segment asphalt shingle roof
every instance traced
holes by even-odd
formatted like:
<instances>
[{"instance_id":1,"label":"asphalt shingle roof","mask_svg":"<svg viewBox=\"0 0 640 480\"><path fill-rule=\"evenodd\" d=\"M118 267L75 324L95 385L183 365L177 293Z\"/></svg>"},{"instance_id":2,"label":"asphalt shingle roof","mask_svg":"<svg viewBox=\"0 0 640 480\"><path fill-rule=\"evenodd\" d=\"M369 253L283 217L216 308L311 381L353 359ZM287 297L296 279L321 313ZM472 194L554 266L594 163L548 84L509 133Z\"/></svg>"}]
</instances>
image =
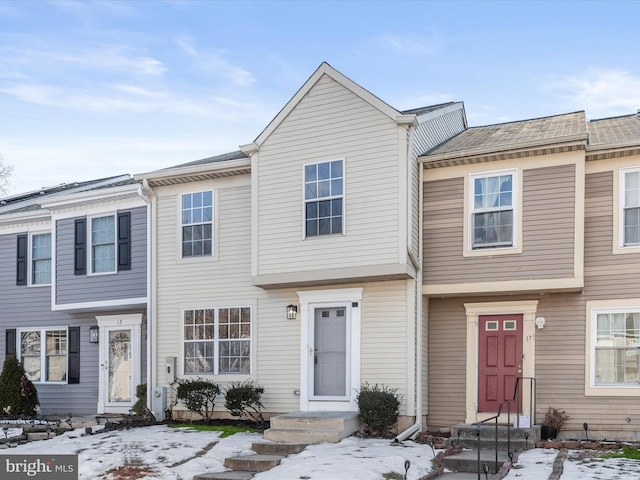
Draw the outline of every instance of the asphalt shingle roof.
<instances>
[{"instance_id":1,"label":"asphalt shingle roof","mask_svg":"<svg viewBox=\"0 0 640 480\"><path fill-rule=\"evenodd\" d=\"M245 153L240 150L235 151L210 157L181 164L170 167L163 169L164 170L193 166L214 163L227 161L246 158L249 158Z\"/></svg>"},{"instance_id":2,"label":"asphalt shingle roof","mask_svg":"<svg viewBox=\"0 0 640 480\"><path fill-rule=\"evenodd\" d=\"M583 134L586 138L587 132L586 120L584 111L520 121L469 128L449 140L429 151L426 155L432 155L453 154L471 150L497 151L523 144L539 143L542 145L551 141Z\"/></svg>"},{"instance_id":3,"label":"asphalt shingle roof","mask_svg":"<svg viewBox=\"0 0 640 480\"><path fill-rule=\"evenodd\" d=\"M640 145L640 116L634 114L630 115L592 120L588 122L589 136L589 146L599 146L629 143L635 142Z\"/></svg>"}]
</instances>

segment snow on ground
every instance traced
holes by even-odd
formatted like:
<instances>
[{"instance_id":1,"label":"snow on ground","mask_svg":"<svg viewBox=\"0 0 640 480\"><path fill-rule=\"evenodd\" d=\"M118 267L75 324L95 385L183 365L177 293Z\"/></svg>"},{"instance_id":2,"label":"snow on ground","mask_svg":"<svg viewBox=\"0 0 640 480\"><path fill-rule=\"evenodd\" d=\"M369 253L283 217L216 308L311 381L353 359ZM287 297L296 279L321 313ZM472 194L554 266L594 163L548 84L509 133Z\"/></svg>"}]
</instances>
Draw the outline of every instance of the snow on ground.
<instances>
[{"instance_id":1,"label":"snow on ground","mask_svg":"<svg viewBox=\"0 0 640 480\"><path fill-rule=\"evenodd\" d=\"M125 465L151 466L155 476L143 478L150 480L191 480L195 474L225 470L223 460L230 456L252 454L251 443L265 440L258 433L240 433L220 440L217 432L202 432L186 429L176 429L163 425L140 427L129 430L113 431L84 435L84 429L78 429L45 441L32 442L9 449L2 450L2 454L79 454L79 480L109 479L106 472ZM310 445L302 453L285 458L279 466L255 476L255 480L382 480L384 474L394 473L404 475L405 460L412 462L406 480L418 480L432 469L433 452L429 446L408 441L398 445L388 440L350 437L339 443ZM640 461L621 459L603 459L578 450L569 452L561 480L640 480ZM506 480L546 480L551 472L558 450L548 449L533 449L519 455L518 462L507 475ZM93 427L96 432L103 427Z\"/></svg>"}]
</instances>

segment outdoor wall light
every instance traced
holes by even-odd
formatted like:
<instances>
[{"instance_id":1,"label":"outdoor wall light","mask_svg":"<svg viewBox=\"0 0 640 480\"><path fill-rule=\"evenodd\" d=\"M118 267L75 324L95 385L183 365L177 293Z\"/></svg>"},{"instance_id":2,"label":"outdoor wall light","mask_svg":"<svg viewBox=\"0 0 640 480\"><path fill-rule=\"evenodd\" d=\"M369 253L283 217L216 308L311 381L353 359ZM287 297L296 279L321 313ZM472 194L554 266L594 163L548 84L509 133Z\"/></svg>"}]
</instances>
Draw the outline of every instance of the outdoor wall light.
<instances>
[{"instance_id":1,"label":"outdoor wall light","mask_svg":"<svg viewBox=\"0 0 640 480\"><path fill-rule=\"evenodd\" d=\"M95 344L99 343L99 327L97 326L91 326L89 329L89 342L91 343L95 343Z\"/></svg>"},{"instance_id":2,"label":"outdoor wall light","mask_svg":"<svg viewBox=\"0 0 640 480\"><path fill-rule=\"evenodd\" d=\"M297 317L297 312L298 310L297 305L292 304L287 306L287 319L290 320L295 320Z\"/></svg>"},{"instance_id":3,"label":"outdoor wall light","mask_svg":"<svg viewBox=\"0 0 640 480\"><path fill-rule=\"evenodd\" d=\"M544 317L538 317L535 319L535 323L538 329L543 329L546 322L546 321Z\"/></svg>"}]
</instances>

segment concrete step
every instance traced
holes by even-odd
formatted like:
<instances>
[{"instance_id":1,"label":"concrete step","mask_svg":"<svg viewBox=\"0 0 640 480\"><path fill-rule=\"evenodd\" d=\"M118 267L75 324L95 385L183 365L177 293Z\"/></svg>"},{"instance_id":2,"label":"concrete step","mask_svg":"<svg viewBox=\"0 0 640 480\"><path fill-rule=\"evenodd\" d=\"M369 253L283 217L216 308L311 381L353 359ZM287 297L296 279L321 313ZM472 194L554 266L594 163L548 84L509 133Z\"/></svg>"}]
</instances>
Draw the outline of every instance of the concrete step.
<instances>
[{"instance_id":1,"label":"concrete step","mask_svg":"<svg viewBox=\"0 0 640 480\"><path fill-rule=\"evenodd\" d=\"M446 468L454 472L468 472L477 474L478 464L478 459L477 450L466 449L458 454L445 457L443 461ZM481 450L480 455L480 465L481 473L484 464L488 465L489 469L489 474L493 474L497 472L508 459L507 452L498 452L498 460L496 463L495 454L495 450Z\"/></svg>"},{"instance_id":2,"label":"concrete step","mask_svg":"<svg viewBox=\"0 0 640 480\"><path fill-rule=\"evenodd\" d=\"M269 420L271 428L264 432L264 438L272 441L292 443L309 443L338 442L354 433L359 428L360 424L357 412L293 412L273 417Z\"/></svg>"},{"instance_id":3,"label":"concrete step","mask_svg":"<svg viewBox=\"0 0 640 480\"><path fill-rule=\"evenodd\" d=\"M229 469L238 471L263 472L271 469L280 464L280 461L285 457L280 455L261 455L258 454L254 455L245 455L226 458L224 462L224 466Z\"/></svg>"},{"instance_id":4,"label":"concrete step","mask_svg":"<svg viewBox=\"0 0 640 480\"><path fill-rule=\"evenodd\" d=\"M444 472L441 476L437 476L438 480L477 480L477 473L457 472ZM484 480L484 474L480 477ZM489 475L489 480L493 476Z\"/></svg>"},{"instance_id":5,"label":"concrete step","mask_svg":"<svg viewBox=\"0 0 640 480\"><path fill-rule=\"evenodd\" d=\"M255 476L256 472L240 471L225 471L223 472L215 472L199 474L192 477L192 480L250 480Z\"/></svg>"},{"instance_id":6,"label":"concrete step","mask_svg":"<svg viewBox=\"0 0 640 480\"><path fill-rule=\"evenodd\" d=\"M261 455L278 455L285 456L301 453L308 444L304 443L278 443L256 442L252 444L252 450Z\"/></svg>"},{"instance_id":7,"label":"concrete step","mask_svg":"<svg viewBox=\"0 0 640 480\"><path fill-rule=\"evenodd\" d=\"M516 451L535 447L535 443L540 440L540 425L535 425L530 428L516 428L512 427L508 429L506 425L498 425L498 446L499 450L507 451L507 436L510 435L510 451ZM478 439L476 426L471 424L459 424L451 427L451 435L450 442L464 447L473 449L477 448L477 443ZM495 440L496 430L495 425L482 425L480 429L480 440L482 443L482 448L493 448L495 444Z\"/></svg>"}]
</instances>

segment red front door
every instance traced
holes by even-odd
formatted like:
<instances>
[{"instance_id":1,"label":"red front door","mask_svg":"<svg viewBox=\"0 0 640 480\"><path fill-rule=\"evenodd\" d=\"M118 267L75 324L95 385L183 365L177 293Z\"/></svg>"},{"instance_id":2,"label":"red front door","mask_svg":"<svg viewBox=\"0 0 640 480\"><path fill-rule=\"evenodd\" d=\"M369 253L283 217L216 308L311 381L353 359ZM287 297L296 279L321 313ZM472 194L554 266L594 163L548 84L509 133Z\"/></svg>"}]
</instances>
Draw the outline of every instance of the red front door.
<instances>
[{"instance_id":1,"label":"red front door","mask_svg":"<svg viewBox=\"0 0 640 480\"><path fill-rule=\"evenodd\" d=\"M516 378L522 375L522 367L523 339L522 335L523 315L485 315L479 317L479 356L478 379L478 412L497 412L500 404L513 399ZM511 411L520 411L520 405L512 404ZM506 411L506 402L502 407Z\"/></svg>"}]
</instances>

